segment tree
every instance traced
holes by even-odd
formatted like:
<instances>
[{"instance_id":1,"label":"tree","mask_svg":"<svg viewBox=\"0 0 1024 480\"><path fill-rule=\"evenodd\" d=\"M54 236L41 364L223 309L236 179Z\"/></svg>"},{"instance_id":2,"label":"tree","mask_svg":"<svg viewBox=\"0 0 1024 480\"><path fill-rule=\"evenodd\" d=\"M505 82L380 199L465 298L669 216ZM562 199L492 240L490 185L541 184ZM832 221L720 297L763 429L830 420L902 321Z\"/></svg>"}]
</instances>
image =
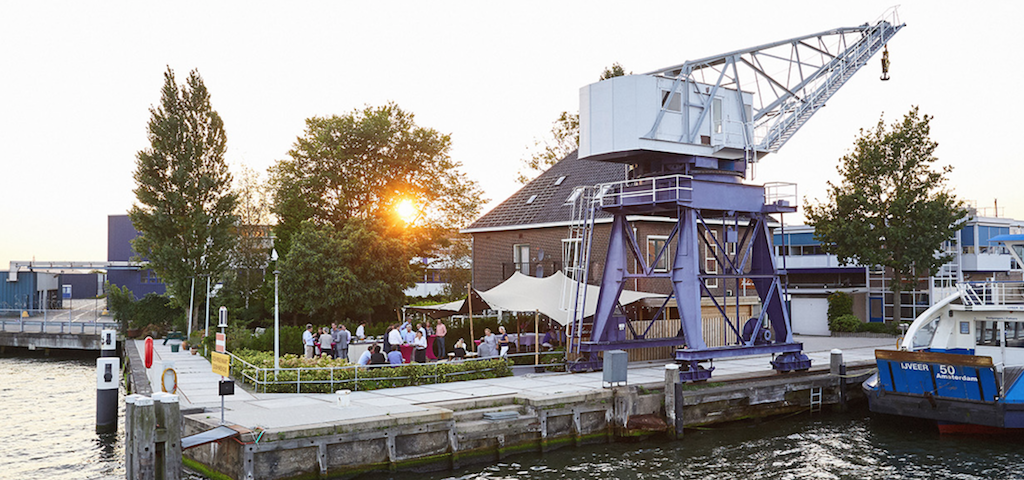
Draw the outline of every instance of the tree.
<instances>
[{"instance_id":1,"label":"tree","mask_svg":"<svg viewBox=\"0 0 1024 480\"><path fill-rule=\"evenodd\" d=\"M452 301L458 300L465 295L466 285L472 282L472 238L467 234L453 234L445 240L437 249L434 255L433 266L440 267L442 277L445 283L443 287L442 294L447 300Z\"/></svg>"},{"instance_id":2,"label":"tree","mask_svg":"<svg viewBox=\"0 0 1024 480\"><path fill-rule=\"evenodd\" d=\"M413 115L392 104L370 107L341 116L308 118L305 133L297 139L287 159L279 161L271 170L277 251L281 257L282 293L286 304L309 314L339 308L349 312L364 312L381 307L380 300L397 307L402 297L391 296L390 286L400 286L399 293L412 281L411 257L428 255L439 240L476 217L485 200L477 184L464 176L459 163L450 159L451 136L415 124ZM364 249L359 260L379 262L388 268L372 268L355 264L356 256L348 256L344 262L314 263L297 256L347 252L354 247ZM353 278L372 285L383 297L339 291L352 285ZM415 214L402 219L398 206L414 206ZM304 295L306 291L326 292L331 291L331 298ZM347 235L357 235L357 240L348 240ZM314 242L328 242L319 247Z\"/></svg>"},{"instance_id":3,"label":"tree","mask_svg":"<svg viewBox=\"0 0 1024 480\"><path fill-rule=\"evenodd\" d=\"M232 288L244 299L244 309L250 308L250 299L258 294L264 283L265 269L270 259L270 216L269 185L261 181L257 173L246 166L239 177L236 189L238 200L235 211L238 221L235 231L236 240L232 253L233 275L231 279Z\"/></svg>"},{"instance_id":4,"label":"tree","mask_svg":"<svg viewBox=\"0 0 1024 480\"><path fill-rule=\"evenodd\" d=\"M916 105L898 122L894 122L888 130L881 118L873 130L861 130L854 143L854 151L842 158L838 170L843 178L839 185L828 182L829 203L804 203L809 223L815 227L815 238L820 241L825 252L836 255L844 265L855 262L865 265L877 265L891 269L894 277L891 286L894 299L893 319L898 323L901 317L900 292L913 288L910 281L934 271L952 258L936 254L942 242L952 238L966 212L963 205L945 186L945 175L953 169L949 165L937 171L932 168L937 159L933 154L938 144L929 137L931 116L921 116Z\"/></svg>"},{"instance_id":5,"label":"tree","mask_svg":"<svg viewBox=\"0 0 1024 480\"><path fill-rule=\"evenodd\" d=\"M278 267L281 271L281 292L286 309L316 316L318 319L336 321L367 316L380 307L398 306L404 299L404 290L416 283L409 261L408 246L401 239L389 235L371 220L352 218L339 231L330 225L318 225L310 221L304 222L292 240L289 255L279 262Z\"/></svg>"},{"instance_id":6,"label":"tree","mask_svg":"<svg viewBox=\"0 0 1024 480\"><path fill-rule=\"evenodd\" d=\"M536 177L536 175L550 167L574 151L579 148L579 114L563 111L553 123L550 137L543 139L535 139L534 143L535 151L529 157L522 160L522 164L517 174L516 181L524 185ZM603 81L615 77L626 75L622 66L616 62L611 66L604 69L598 80Z\"/></svg>"},{"instance_id":7,"label":"tree","mask_svg":"<svg viewBox=\"0 0 1024 480\"><path fill-rule=\"evenodd\" d=\"M136 201L128 214L139 235L133 242L135 252L149 260L149 265L165 283L173 304L177 306L188 305L192 280L207 276L217 277L226 269L234 237L231 231L236 222L235 210L236 196L231 190L231 176L224 160L226 137L222 120L211 104L210 95L197 71L193 70L183 86L177 84L172 70L167 68L159 106L150 108L151 117L147 126L150 147L138 152L134 177L137 185L135 189ZM194 309L192 320L196 319L199 309Z\"/></svg>"}]
</instances>

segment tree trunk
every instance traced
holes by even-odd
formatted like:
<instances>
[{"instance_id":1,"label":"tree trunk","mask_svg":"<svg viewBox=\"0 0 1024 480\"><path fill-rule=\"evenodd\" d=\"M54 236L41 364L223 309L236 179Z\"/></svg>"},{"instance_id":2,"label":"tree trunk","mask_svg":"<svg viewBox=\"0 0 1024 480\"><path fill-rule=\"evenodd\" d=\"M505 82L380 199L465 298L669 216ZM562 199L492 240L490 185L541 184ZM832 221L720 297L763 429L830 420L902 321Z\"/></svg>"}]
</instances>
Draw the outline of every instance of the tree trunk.
<instances>
[{"instance_id":1,"label":"tree trunk","mask_svg":"<svg viewBox=\"0 0 1024 480\"><path fill-rule=\"evenodd\" d=\"M894 270L894 277L891 289L893 293L893 306L892 319L894 323L898 325L901 320L901 312L902 308L901 299L901 293L903 290L902 276L900 272Z\"/></svg>"}]
</instances>

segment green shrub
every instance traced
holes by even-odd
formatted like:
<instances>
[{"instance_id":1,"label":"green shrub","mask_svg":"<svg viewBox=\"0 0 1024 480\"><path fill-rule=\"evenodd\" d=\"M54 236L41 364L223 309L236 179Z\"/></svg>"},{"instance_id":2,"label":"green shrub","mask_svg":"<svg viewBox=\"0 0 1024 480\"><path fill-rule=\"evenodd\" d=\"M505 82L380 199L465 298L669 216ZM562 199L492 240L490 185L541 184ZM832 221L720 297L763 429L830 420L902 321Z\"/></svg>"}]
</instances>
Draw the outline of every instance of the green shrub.
<instances>
[{"instance_id":1,"label":"green shrub","mask_svg":"<svg viewBox=\"0 0 1024 480\"><path fill-rule=\"evenodd\" d=\"M339 389L368 390L427 384L444 383L465 380L511 376L512 372L508 362L500 359L459 362L444 362L421 364L404 364L400 366L380 366L352 368L330 368L335 367L352 367L351 363L326 357L309 359L289 354L279 358L280 368L299 369L279 371L278 381L283 383L265 385L267 393L296 393L296 386L293 382L300 376L303 383L300 388L302 392L319 393L331 393ZM274 364L273 353L264 351L242 350L233 353L240 358L257 367L273 369ZM257 374L252 367L245 366L239 362L235 362L232 368L241 381L252 384L252 377ZM274 382L271 376L268 381Z\"/></svg>"},{"instance_id":2,"label":"green shrub","mask_svg":"<svg viewBox=\"0 0 1024 480\"><path fill-rule=\"evenodd\" d=\"M844 292L834 292L828 296L828 303L827 318L830 323L841 316L853 314L853 301L852 296Z\"/></svg>"},{"instance_id":3,"label":"green shrub","mask_svg":"<svg viewBox=\"0 0 1024 480\"><path fill-rule=\"evenodd\" d=\"M887 334L894 335L898 334L898 328L897 324L893 323L878 322L874 323L866 323L862 322L857 327L857 332L865 332Z\"/></svg>"},{"instance_id":4,"label":"green shrub","mask_svg":"<svg viewBox=\"0 0 1024 480\"><path fill-rule=\"evenodd\" d=\"M857 317L851 314L847 314L829 321L829 327L832 332L857 332L863 322Z\"/></svg>"}]
</instances>

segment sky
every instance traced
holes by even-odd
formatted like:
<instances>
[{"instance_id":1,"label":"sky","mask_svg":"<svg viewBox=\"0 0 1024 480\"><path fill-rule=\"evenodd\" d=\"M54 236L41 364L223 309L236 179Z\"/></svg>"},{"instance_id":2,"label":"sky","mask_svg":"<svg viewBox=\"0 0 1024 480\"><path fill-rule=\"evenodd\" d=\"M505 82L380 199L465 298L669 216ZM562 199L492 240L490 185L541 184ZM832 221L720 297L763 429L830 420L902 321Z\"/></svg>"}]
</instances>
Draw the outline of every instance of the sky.
<instances>
[{"instance_id":1,"label":"sky","mask_svg":"<svg viewBox=\"0 0 1024 480\"><path fill-rule=\"evenodd\" d=\"M514 177L535 141L547 135L561 111L578 111L579 88L597 81L602 69L618 61L628 72L642 73L694 59L835 28L873 22L894 4L870 0L854 2L733 0L728 2L566 1L187 2L0 1L0 190L5 200L0 228L0 270L11 261L106 260L106 216L125 213L133 203L135 154L148 146L146 127L150 107L158 103L165 69L174 69L180 84L191 70L198 69L225 124L228 141L227 161L236 175L244 166L262 172L285 156L309 117L335 115L392 102L415 114L417 124L452 135L451 155L490 198L489 209L519 189ZM934 118L931 131L940 165L954 166L948 183L960 198L991 208L997 200L1001 215L1024 219L1023 168L1012 140L1020 134L1023 97L1005 82L1020 78L1024 63L1016 59L1024 2L964 2L910 0L898 7L899 18L908 25L889 42L891 81L881 82L877 56L846 84L778 153L767 156L757 166L753 182L796 182L800 198L826 200L826 181L839 181L836 166L862 128L895 121L915 105ZM785 222L801 223L799 213Z\"/></svg>"}]
</instances>

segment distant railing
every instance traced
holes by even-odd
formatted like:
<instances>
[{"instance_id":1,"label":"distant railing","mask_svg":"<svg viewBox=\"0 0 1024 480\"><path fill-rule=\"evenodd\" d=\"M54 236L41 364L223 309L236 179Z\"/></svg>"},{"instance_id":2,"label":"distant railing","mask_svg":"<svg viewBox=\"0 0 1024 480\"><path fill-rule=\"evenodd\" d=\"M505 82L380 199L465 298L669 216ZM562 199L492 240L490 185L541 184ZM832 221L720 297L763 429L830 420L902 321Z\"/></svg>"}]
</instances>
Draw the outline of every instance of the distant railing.
<instances>
[{"instance_id":1,"label":"distant railing","mask_svg":"<svg viewBox=\"0 0 1024 480\"><path fill-rule=\"evenodd\" d=\"M1024 282L1012 281L1008 282L960 282L957 287L961 294L961 299L965 305L978 306L999 306L1012 304L1019 305L1024 305Z\"/></svg>"},{"instance_id":2,"label":"distant railing","mask_svg":"<svg viewBox=\"0 0 1024 480\"><path fill-rule=\"evenodd\" d=\"M82 334L89 333L98 335L102 330L109 329L119 330L119 323L115 321L67 321L65 312L62 320L60 315L53 315L38 317L21 318L21 310L16 311L0 309L0 331L4 332L55 333L75 333Z\"/></svg>"}]
</instances>

